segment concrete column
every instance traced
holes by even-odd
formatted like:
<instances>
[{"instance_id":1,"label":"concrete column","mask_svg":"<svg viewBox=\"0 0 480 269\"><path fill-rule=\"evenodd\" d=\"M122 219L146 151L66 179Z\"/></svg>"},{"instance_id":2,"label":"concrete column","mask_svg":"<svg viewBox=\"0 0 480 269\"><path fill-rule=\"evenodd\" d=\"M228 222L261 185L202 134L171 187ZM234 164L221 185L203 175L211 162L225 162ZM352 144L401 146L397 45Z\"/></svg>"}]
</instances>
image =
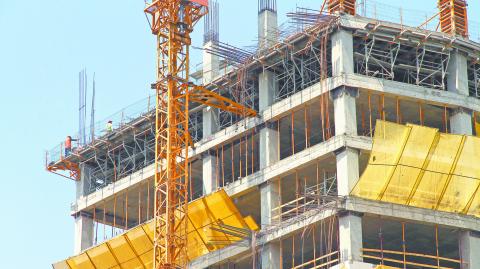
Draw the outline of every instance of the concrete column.
<instances>
[{"instance_id":1,"label":"concrete column","mask_svg":"<svg viewBox=\"0 0 480 269\"><path fill-rule=\"evenodd\" d=\"M352 212L348 212L339 215L340 262L351 264L362 261L361 253L362 243L362 227L361 216ZM358 89L351 88L343 86L333 90L330 95L334 103L335 135L357 135L356 104L356 99L358 96ZM348 196L359 179L359 150L346 147L336 152L337 190L339 196ZM339 69L339 75L353 71L345 69L351 68L347 65L338 65ZM337 58L338 62L343 62L346 60L342 56ZM337 35L341 36L345 34L340 31Z\"/></svg>"},{"instance_id":2,"label":"concrete column","mask_svg":"<svg viewBox=\"0 0 480 269\"><path fill-rule=\"evenodd\" d=\"M270 10L264 10L259 12L258 19L258 26L259 48L264 49L269 47L276 43L278 39L277 29L278 31L277 13Z\"/></svg>"},{"instance_id":3,"label":"concrete column","mask_svg":"<svg viewBox=\"0 0 480 269\"><path fill-rule=\"evenodd\" d=\"M281 268L280 263L280 243L278 242L271 242L263 246L262 251L261 261L262 265L262 269L276 269Z\"/></svg>"},{"instance_id":4,"label":"concrete column","mask_svg":"<svg viewBox=\"0 0 480 269\"><path fill-rule=\"evenodd\" d=\"M274 125L266 122L266 126L260 130L259 136L260 140L260 150L259 154L260 160L260 169L265 168L273 164L279 160L278 143L279 133Z\"/></svg>"},{"instance_id":5,"label":"concrete column","mask_svg":"<svg viewBox=\"0 0 480 269\"><path fill-rule=\"evenodd\" d=\"M462 231L460 235L460 251L462 262L461 269L480 269L480 233L471 231Z\"/></svg>"},{"instance_id":6,"label":"concrete column","mask_svg":"<svg viewBox=\"0 0 480 269\"><path fill-rule=\"evenodd\" d=\"M331 37L332 47L332 67L333 77L340 76L346 74L350 74L354 72L353 47L353 36L351 32L342 29L338 29Z\"/></svg>"},{"instance_id":7,"label":"concrete column","mask_svg":"<svg viewBox=\"0 0 480 269\"><path fill-rule=\"evenodd\" d=\"M356 103L356 99L358 96L358 89L342 86L331 91L330 95L333 100L334 106L335 131L335 135L357 135L357 126Z\"/></svg>"},{"instance_id":8,"label":"concrete column","mask_svg":"<svg viewBox=\"0 0 480 269\"><path fill-rule=\"evenodd\" d=\"M351 212L343 213L339 218L339 238L340 244L339 248L340 254L340 262L346 262L350 263L357 262L361 262L362 260L361 254L362 254L361 248L362 248L362 216Z\"/></svg>"},{"instance_id":9,"label":"concrete column","mask_svg":"<svg viewBox=\"0 0 480 269\"><path fill-rule=\"evenodd\" d=\"M276 126L267 122L264 127L260 130L259 138L260 150L259 154L260 158L260 169L263 169L273 164L279 160L278 143L279 134L277 130ZM272 211L280 205L281 201L280 192L280 180L274 180L260 186L261 206L261 225L262 229L267 227L273 223L272 217L277 213ZM275 94L278 88L275 81L274 73L268 71L264 71L259 76L259 110L262 111L271 106L274 102ZM264 245L261 253L262 268L274 269L275 268L280 268L280 248L278 242L271 242Z\"/></svg>"},{"instance_id":10,"label":"concrete column","mask_svg":"<svg viewBox=\"0 0 480 269\"><path fill-rule=\"evenodd\" d=\"M467 61L467 57L461 53L457 51L453 51L447 68L448 75L447 76L447 90L451 92L466 96L470 95L469 94L468 82ZM461 108L451 110L450 121L451 132L457 134L461 134L472 135L473 131L472 120L472 112Z\"/></svg>"},{"instance_id":11,"label":"concrete column","mask_svg":"<svg viewBox=\"0 0 480 269\"><path fill-rule=\"evenodd\" d=\"M203 164L202 169L203 173L202 177L203 181L203 194L206 195L212 193L217 189L216 174L216 156L207 152L202 158ZM203 52L203 84L209 84L219 73L219 57L206 52ZM218 120L218 112L215 108L207 107L203 109L203 137L207 137L212 135L219 131ZM204 44L204 48L211 48L213 44L213 41L209 41Z\"/></svg>"},{"instance_id":12,"label":"concrete column","mask_svg":"<svg viewBox=\"0 0 480 269\"><path fill-rule=\"evenodd\" d=\"M279 189L280 180L276 180L274 181L268 182L260 187L261 197L261 224L262 230L273 224L273 217L278 213L272 211L281 205ZM279 264L280 254L280 249L279 242L269 242L263 246L261 254L262 269L268 268L269 269L273 269L280 268Z\"/></svg>"},{"instance_id":13,"label":"concrete column","mask_svg":"<svg viewBox=\"0 0 480 269\"><path fill-rule=\"evenodd\" d=\"M207 153L202 156L203 167L202 165L203 176L202 174L203 186L203 194L205 195L209 194L213 192L217 189L216 174L216 164L217 160L215 154ZM208 107L203 109L203 137L208 137L215 133L219 130L217 118L217 110L210 107Z\"/></svg>"},{"instance_id":14,"label":"concrete column","mask_svg":"<svg viewBox=\"0 0 480 269\"><path fill-rule=\"evenodd\" d=\"M347 147L337 152L336 151L337 179L337 188L339 196L348 196L353 188L357 182L359 178L359 150Z\"/></svg>"},{"instance_id":15,"label":"concrete column","mask_svg":"<svg viewBox=\"0 0 480 269\"><path fill-rule=\"evenodd\" d=\"M461 108L457 108L450 111L450 129L451 133L458 134L473 135L472 112L471 110Z\"/></svg>"},{"instance_id":16,"label":"concrete column","mask_svg":"<svg viewBox=\"0 0 480 269\"><path fill-rule=\"evenodd\" d=\"M280 205L281 201L279 190L280 180L272 180L260 186L261 202L261 225L263 229L273 224L273 217L278 213L272 211Z\"/></svg>"},{"instance_id":17,"label":"concrete column","mask_svg":"<svg viewBox=\"0 0 480 269\"><path fill-rule=\"evenodd\" d=\"M464 55L457 51L452 51L450 59L447 69L448 76L447 77L447 90L451 92L455 92L459 94L468 96L469 94L468 82L467 61L467 57Z\"/></svg>"},{"instance_id":18,"label":"concrete column","mask_svg":"<svg viewBox=\"0 0 480 269\"><path fill-rule=\"evenodd\" d=\"M217 185L216 179L217 173L217 165L216 167L217 158L212 153L206 152L208 153L203 154L202 158L203 162L203 168L202 166L203 176L202 174L203 180L203 195L207 195L217 190L218 186Z\"/></svg>"},{"instance_id":19,"label":"concrete column","mask_svg":"<svg viewBox=\"0 0 480 269\"><path fill-rule=\"evenodd\" d=\"M269 71L263 71L263 72L259 74L259 109L260 111L264 111L266 109L274 103L276 94L278 90L278 86L276 81L275 74Z\"/></svg>"},{"instance_id":20,"label":"concrete column","mask_svg":"<svg viewBox=\"0 0 480 269\"><path fill-rule=\"evenodd\" d=\"M74 251L74 255L79 254L86 249L93 246L94 232L94 224L93 219L88 216L83 215L80 213L75 219L75 230Z\"/></svg>"},{"instance_id":21,"label":"concrete column","mask_svg":"<svg viewBox=\"0 0 480 269\"><path fill-rule=\"evenodd\" d=\"M77 254L88 248L93 246L93 240L94 224L92 218L80 212L75 218L74 249L74 253ZM90 170L85 164L80 164L80 180L76 182L76 198L78 199L88 194L88 190L90 183Z\"/></svg>"},{"instance_id":22,"label":"concrete column","mask_svg":"<svg viewBox=\"0 0 480 269\"><path fill-rule=\"evenodd\" d=\"M214 80L216 76L218 76L219 75L220 63L219 57L217 56L204 51L203 54L203 84L207 84ZM213 47L213 41L209 41L203 45L204 49L208 49Z\"/></svg>"}]
</instances>

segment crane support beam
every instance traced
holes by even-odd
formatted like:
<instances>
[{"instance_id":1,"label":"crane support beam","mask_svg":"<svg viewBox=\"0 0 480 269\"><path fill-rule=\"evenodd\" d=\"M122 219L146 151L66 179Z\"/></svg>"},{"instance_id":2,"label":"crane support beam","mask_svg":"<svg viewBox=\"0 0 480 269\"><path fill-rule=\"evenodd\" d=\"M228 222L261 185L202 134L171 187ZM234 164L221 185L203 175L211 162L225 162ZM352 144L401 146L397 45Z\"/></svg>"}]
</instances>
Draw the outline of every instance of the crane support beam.
<instances>
[{"instance_id":1,"label":"crane support beam","mask_svg":"<svg viewBox=\"0 0 480 269\"><path fill-rule=\"evenodd\" d=\"M193 86L189 92L189 98L190 102L194 102L199 103L233 113L239 115L250 117L254 117L258 114L254 109L248 108L225 97L224 97L217 93L211 91L201 86Z\"/></svg>"}]
</instances>

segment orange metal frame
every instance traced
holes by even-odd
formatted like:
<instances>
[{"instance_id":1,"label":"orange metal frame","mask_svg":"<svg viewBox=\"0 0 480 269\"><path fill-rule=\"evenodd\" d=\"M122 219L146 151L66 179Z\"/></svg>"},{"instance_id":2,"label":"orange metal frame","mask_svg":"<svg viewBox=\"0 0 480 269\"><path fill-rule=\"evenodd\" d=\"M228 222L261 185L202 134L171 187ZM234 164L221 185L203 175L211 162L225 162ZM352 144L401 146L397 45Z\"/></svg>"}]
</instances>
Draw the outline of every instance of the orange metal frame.
<instances>
[{"instance_id":1,"label":"orange metal frame","mask_svg":"<svg viewBox=\"0 0 480 269\"><path fill-rule=\"evenodd\" d=\"M191 43L190 35L196 22L207 13L206 1L164 0L155 0L145 8L145 13L151 16L151 30L157 37L157 61L156 110L155 205L154 214L155 222L154 245L154 268L186 268L188 259L186 250L187 242L187 228L188 178L188 146L190 142L190 137L188 131L188 120L189 102L196 102L222 109L230 112L247 116L255 116L256 112L206 89L202 87L193 85L189 82L189 47Z\"/></svg>"},{"instance_id":2,"label":"orange metal frame","mask_svg":"<svg viewBox=\"0 0 480 269\"><path fill-rule=\"evenodd\" d=\"M440 25L442 32L454 35L459 35L463 37L468 37L468 25L467 8L467 4L465 0L438 0L438 7L440 11Z\"/></svg>"},{"instance_id":3,"label":"orange metal frame","mask_svg":"<svg viewBox=\"0 0 480 269\"><path fill-rule=\"evenodd\" d=\"M356 15L356 1L354 0L328 0L328 9L329 13L333 13L337 12L344 13L352 15Z\"/></svg>"}]
</instances>

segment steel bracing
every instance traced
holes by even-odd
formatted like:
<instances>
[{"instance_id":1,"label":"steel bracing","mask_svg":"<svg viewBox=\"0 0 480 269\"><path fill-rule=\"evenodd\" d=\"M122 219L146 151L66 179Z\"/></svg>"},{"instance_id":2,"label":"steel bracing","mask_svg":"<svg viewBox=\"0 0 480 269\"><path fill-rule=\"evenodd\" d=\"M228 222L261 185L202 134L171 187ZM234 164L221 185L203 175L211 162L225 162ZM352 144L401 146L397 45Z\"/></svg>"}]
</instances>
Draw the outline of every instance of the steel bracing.
<instances>
[{"instance_id":1,"label":"steel bracing","mask_svg":"<svg viewBox=\"0 0 480 269\"><path fill-rule=\"evenodd\" d=\"M450 49L446 43L442 46L432 44L425 42L419 42L400 40L400 36L386 36L376 32L380 25L371 25L371 30L366 33L363 31L356 31L354 41L354 51L355 71L360 74L422 86L442 90L446 90L446 81L447 69L450 58Z\"/></svg>"}]
</instances>

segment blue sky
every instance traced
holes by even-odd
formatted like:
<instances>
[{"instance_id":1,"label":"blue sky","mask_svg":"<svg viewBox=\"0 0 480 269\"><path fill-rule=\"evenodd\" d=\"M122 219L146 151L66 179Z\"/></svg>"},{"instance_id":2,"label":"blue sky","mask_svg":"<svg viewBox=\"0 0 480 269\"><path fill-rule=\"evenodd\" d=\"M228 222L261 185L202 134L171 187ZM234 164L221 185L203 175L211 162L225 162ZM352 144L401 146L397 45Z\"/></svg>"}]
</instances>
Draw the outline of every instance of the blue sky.
<instances>
[{"instance_id":1,"label":"blue sky","mask_svg":"<svg viewBox=\"0 0 480 269\"><path fill-rule=\"evenodd\" d=\"M91 76L96 71L97 91L97 118L102 119L128 105L153 93L148 84L154 81L155 40L149 31L143 11L144 0L121 1L105 0L62 1L58 0L28 1L0 1L0 149L1 186L0 191L1 232L0 257L2 268L49 268L52 262L68 257L73 251L73 219L69 215L70 203L75 199L74 182L46 172L44 168L44 150L52 147L62 141L66 135L76 133L77 125L78 72L85 66ZM257 29L256 24L257 7L256 0L246 0L240 1L220 0L220 39L231 44L242 46L254 43ZM436 0L381 1L390 5L419 10L434 15L436 8ZM319 9L322 0L278 0L280 21L285 21L285 13L299 6ZM470 17L478 21L480 6L479 1L470 1ZM199 25L193 37L195 46L201 46L203 26ZM200 60L199 51L194 50L193 66ZM385 8L385 12L398 13L397 9Z\"/></svg>"}]
</instances>

